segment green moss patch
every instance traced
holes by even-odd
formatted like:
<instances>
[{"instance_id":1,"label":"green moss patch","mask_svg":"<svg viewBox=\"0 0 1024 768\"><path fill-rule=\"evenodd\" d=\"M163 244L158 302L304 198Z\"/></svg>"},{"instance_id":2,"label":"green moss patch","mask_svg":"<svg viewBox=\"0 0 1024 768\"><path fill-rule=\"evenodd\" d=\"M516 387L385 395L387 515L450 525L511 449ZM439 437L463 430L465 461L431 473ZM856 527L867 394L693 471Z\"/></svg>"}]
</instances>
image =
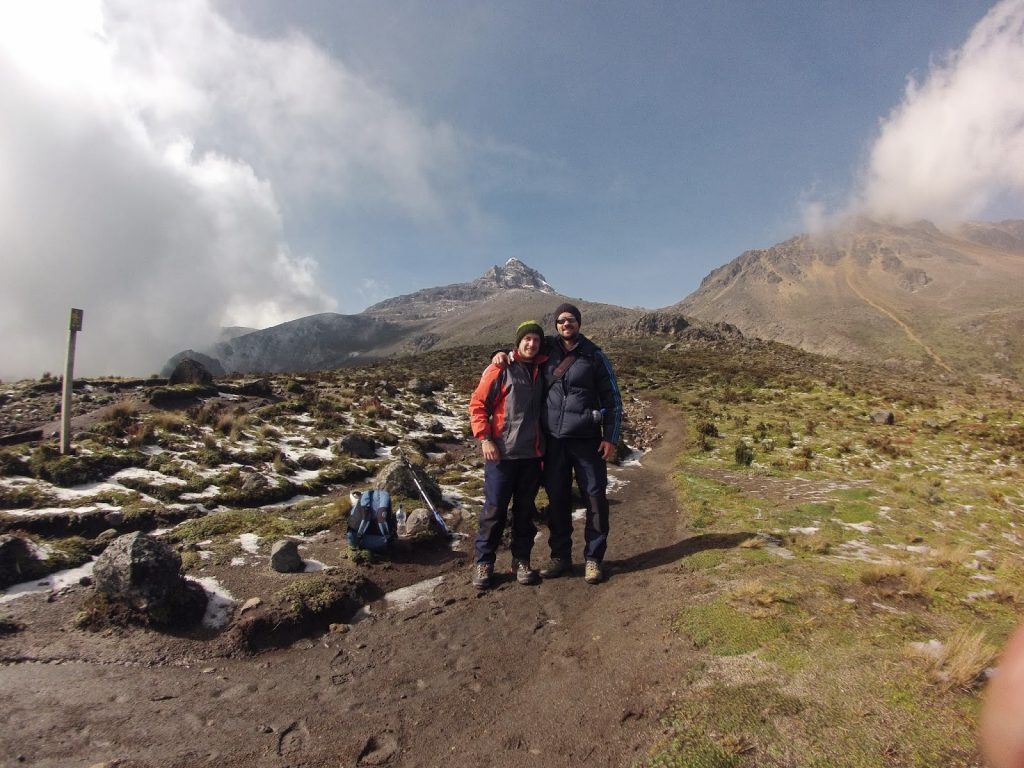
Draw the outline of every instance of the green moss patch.
<instances>
[{"instance_id":1,"label":"green moss patch","mask_svg":"<svg viewBox=\"0 0 1024 768\"><path fill-rule=\"evenodd\" d=\"M783 617L769 615L755 616L748 611L735 607L722 595L707 604L690 607L678 614L673 623L673 629L688 637L697 648L703 649L714 655L727 656L742 654L757 650L788 634L791 630L791 623Z\"/></svg>"}]
</instances>

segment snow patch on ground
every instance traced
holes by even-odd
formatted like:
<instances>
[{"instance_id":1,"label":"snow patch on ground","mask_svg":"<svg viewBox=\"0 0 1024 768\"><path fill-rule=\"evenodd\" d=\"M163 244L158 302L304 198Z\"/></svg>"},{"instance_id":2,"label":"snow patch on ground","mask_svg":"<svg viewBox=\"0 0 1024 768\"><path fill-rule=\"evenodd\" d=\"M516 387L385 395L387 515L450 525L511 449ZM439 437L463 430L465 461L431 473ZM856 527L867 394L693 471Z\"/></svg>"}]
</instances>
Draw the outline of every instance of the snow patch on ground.
<instances>
[{"instance_id":1,"label":"snow patch on ground","mask_svg":"<svg viewBox=\"0 0 1024 768\"><path fill-rule=\"evenodd\" d=\"M631 449L629 454L621 461L621 466L625 466L638 467L642 466L641 460L644 455L649 452L650 449L643 450L635 449Z\"/></svg>"},{"instance_id":2,"label":"snow patch on ground","mask_svg":"<svg viewBox=\"0 0 1024 768\"><path fill-rule=\"evenodd\" d=\"M62 488L58 486L49 486L46 490L57 499L64 500L73 500L85 498L95 495L100 492L107 491L119 492L123 493L127 490L119 484L105 481L84 484L67 488Z\"/></svg>"},{"instance_id":3,"label":"snow patch on ground","mask_svg":"<svg viewBox=\"0 0 1024 768\"><path fill-rule=\"evenodd\" d=\"M212 629L220 629L227 625L230 620L237 602L229 592L213 577L205 577L194 580L200 584L207 593L208 599L205 613L202 620L203 626Z\"/></svg>"},{"instance_id":4,"label":"snow patch on ground","mask_svg":"<svg viewBox=\"0 0 1024 768\"><path fill-rule=\"evenodd\" d=\"M68 586L79 583L80 579L91 576L95 561L95 559L79 567L56 572L40 579L13 585L0 592L0 603L8 602L28 594L46 593L56 591Z\"/></svg>"},{"instance_id":5,"label":"snow patch on ground","mask_svg":"<svg viewBox=\"0 0 1024 768\"><path fill-rule=\"evenodd\" d=\"M936 639L932 639L926 642L911 642L908 646L920 655L936 659L939 659L944 649L944 644Z\"/></svg>"},{"instance_id":6,"label":"snow patch on ground","mask_svg":"<svg viewBox=\"0 0 1024 768\"><path fill-rule=\"evenodd\" d=\"M849 529L855 530L862 533L870 533L878 530L877 526L873 523L869 521L858 523L846 523L838 519L833 518L832 522Z\"/></svg>"},{"instance_id":7,"label":"snow patch on ground","mask_svg":"<svg viewBox=\"0 0 1024 768\"><path fill-rule=\"evenodd\" d=\"M220 488L215 485L208 485L203 491L196 493L187 493L181 494L180 499L186 501L192 501L209 500L216 497L220 494Z\"/></svg>"},{"instance_id":8,"label":"snow patch on ground","mask_svg":"<svg viewBox=\"0 0 1024 768\"><path fill-rule=\"evenodd\" d=\"M130 467L119 471L110 477L110 480L117 482L122 479L144 479L152 485L187 485L187 481L181 478L167 475L157 471L134 467Z\"/></svg>"},{"instance_id":9,"label":"snow patch on ground","mask_svg":"<svg viewBox=\"0 0 1024 768\"><path fill-rule=\"evenodd\" d=\"M377 614L394 609L405 609L424 601L429 598L430 594L444 581L444 575L428 579L386 594L379 600L360 608L352 618L351 623L356 623Z\"/></svg>"},{"instance_id":10,"label":"snow patch on ground","mask_svg":"<svg viewBox=\"0 0 1024 768\"><path fill-rule=\"evenodd\" d=\"M82 506L73 508L61 507L52 507L36 509L29 509L29 508L5 510L5 514L16 516L24 516L41 517L69 513L81 515L95 511L118 511L122 508L106 503L98 503L100 504Z\"/></svg>"},{"instance_id":11,"label":"snow patch on ground","mask_svg":"<svg viewBox=\"0 0 1024 768\"><path fill-rule=\"evenodd\" d=\"M302 502L318 498L318 497L302 494L298 494L282 502L260 506L260 510L269 510L286 508Z\"/></svg>"}]
</instances>

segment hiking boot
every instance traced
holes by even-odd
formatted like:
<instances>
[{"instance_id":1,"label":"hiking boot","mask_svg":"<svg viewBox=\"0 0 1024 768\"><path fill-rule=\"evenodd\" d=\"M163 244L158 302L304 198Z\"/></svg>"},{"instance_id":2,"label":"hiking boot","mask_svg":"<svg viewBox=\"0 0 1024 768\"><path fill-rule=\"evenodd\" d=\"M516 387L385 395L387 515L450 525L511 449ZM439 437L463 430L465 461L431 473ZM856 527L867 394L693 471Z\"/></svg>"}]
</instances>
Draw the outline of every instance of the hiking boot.
<instances>
[{"instance_id":1,"label":"hiking boot","mask_svg":"<svg viewBox=\"0 0 1024 768\"><path fill-rule=\"evenodd\" d=\"M585 581L590 584L599 584L603 579L602 564L594 560L587 560L585 566Z\"/></svg>"},{"instance_id":2,"label":"hiking boot","mask_svg":"<svg viewBox=\"0 0 1024 768\"><path fill-rule=\"evenodd\" d=\"M568 558L562 558L552 557L548 566L540 571L540 576L546 579L555 578L571 572L572 564Z\"/></svg>"},{"instance_id":3,"label":"hiking boot","mask_svg":"<svg viewBox=\"0 0 1024 768\"><path fill-rule=\"evenodd\" d=\"M493 573L493 564L489 563L476 563L473 569L472 584L479 590L483 590L490 587Z\"/></svg>"},{"instance_id":4,"label":"hiking boot","mask_svg":"<svg viewBox=\"0 0 1024 768\"><path fill-rule=\"evenodd\" d=\"M529 560L525 560L513 558L512 563L512 571L519 584L526 585L536 584L539 579L538 571L531 567Z\"/></svg>"}]
</instances>

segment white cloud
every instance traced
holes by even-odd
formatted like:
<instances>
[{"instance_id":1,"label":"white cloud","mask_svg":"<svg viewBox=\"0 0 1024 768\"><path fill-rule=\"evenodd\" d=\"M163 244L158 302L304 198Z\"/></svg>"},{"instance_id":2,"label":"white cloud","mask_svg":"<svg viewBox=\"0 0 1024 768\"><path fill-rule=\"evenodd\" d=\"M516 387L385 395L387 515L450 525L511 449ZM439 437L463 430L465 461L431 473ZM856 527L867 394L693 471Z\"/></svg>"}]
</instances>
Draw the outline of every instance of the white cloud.
<instances>
[{"instance_id":1,"label":"white cloud","mask_svg":"<svg viewBox=\"0 0 1024 768\"><path fill-rule=\"evenodd\" d=\"M307 254L293 254L285 236L285 221L308 205L375 205L417 218L445 217L453 207L473 208L469 195L460 192L460 139L448 125L429 125L382 90L358 76L299 34L269 41L238 33L204 0L159 3L42 1L0 5L0 180L0 376L36 375L61 369L68 308L85 309L85 329L79 338L78 373L150 373L175 351L214 338L220 325L264 326L338 306L320 287L320 265Z\"/></svg>"},{"instance_id":2,"label":"white cloud","mask_svg":"<svg viewBox=\"0 0 1024 768\"><path fill-rule=\"evenodd\" d=\"M996 201L1009 199L1024 203L1024 0L1002 0L976 25L963 47L933 64L923 83L910 79L903 102L881 123L880 134L871 149L861 196L856 207L874 218L923 219L944 222L979 217Z\"/></svg>"}]
</instances>

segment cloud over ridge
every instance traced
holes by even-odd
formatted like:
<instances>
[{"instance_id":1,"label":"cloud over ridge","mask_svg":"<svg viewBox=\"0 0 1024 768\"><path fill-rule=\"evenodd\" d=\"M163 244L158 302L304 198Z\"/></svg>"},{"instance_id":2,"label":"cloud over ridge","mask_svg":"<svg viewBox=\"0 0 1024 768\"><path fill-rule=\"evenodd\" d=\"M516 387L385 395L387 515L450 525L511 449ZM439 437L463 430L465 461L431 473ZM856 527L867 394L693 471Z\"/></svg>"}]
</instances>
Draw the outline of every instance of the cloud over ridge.
<instances>
[{"instance_id":1,"label":"cloud over ridge","mask_svg":"<svg viewBox=\"0 0 1024 768\"><path fill-rule=\"evenodd\" d=\"M1004 0L992 8L973 29L963 47L934 62L923 81L909 79L903 102L881 121L879 134L870 151L856 208L874 218L911 220L925 218L942 223L977 217L1002 198L1024 201L1024 0Z\"/></svg>"}]
</instances>

